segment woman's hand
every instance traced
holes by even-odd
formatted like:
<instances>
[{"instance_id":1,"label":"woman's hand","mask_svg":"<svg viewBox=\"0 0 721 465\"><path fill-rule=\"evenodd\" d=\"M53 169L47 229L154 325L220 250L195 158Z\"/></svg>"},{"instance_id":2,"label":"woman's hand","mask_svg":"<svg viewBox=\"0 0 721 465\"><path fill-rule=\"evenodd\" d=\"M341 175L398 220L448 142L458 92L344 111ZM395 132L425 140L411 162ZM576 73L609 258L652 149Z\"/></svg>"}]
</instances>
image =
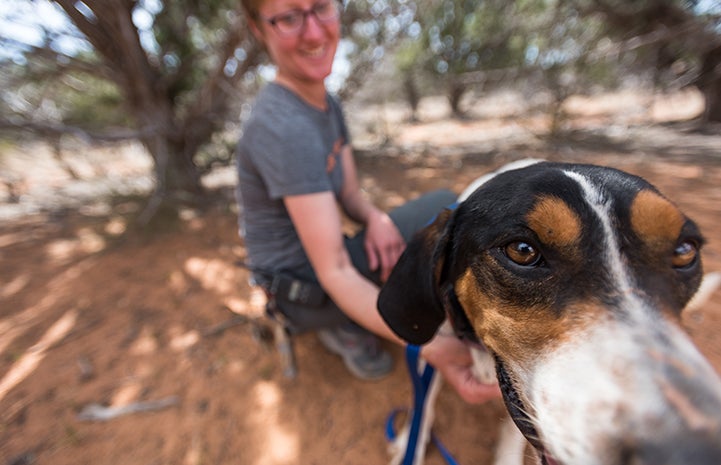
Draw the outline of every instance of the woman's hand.
<instances>
[{"instance_id":1,"label":"woman's hand","mask_svg":"<svg viewBox=\"0 0 721 465\"><path fill-rule=\"evenodd\" d=\"M447 383L451 385L459 394L464 401L474 404L480 404L492 399L502 398L500 389L497 383L491 384L484 384L474 377L472 370L473 361L468 347L453 335L438 334L426 345L421 349L421 355L442 374Z\"/></svg>"},{"instance_id":2,"label":"woman's hand","mask_svg":"<svg viewBox=\"0 0 721 465\"><path fill-rule=\"evenodd\" d=\"M368 258L369 268L374 271L379 270L381 281L386 281L397 261L405 248L405 243L398 229L387 213L376 210L369 218L366 226L364 246Z\"/></svg>"}]
</instances>

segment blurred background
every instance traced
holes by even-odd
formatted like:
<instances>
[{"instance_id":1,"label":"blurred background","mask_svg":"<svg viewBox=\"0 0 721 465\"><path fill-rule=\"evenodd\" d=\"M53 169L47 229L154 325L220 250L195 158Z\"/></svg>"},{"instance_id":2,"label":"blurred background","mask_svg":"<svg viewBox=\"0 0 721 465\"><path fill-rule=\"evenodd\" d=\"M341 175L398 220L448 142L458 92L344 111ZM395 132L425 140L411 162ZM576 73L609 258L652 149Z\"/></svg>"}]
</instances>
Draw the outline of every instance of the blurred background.
<instances>
[{"instance_id":1,"label":"blurred background","mask_svg":"<svg viewBox=\"0 0 721 465\"><path fill-rule=\"evenodd\" d=\"M201 177L215 166L229 164L240 124L257 89L274 74L262 50L251 37L237 0L194 1L128 0L86 1L4 0L0 4L0 129L6 138L29 137L48 140L61 160L65 137L101 142L137 140L151 158L156 204L173 198L203 195ZM344 2L344 38L329 87L344 99L374 104L391 102L404 105L403 119L417 121L420 102L427 96L443 96L453 118L468 118L473 102L503 90L514 92L522 101L550 116L545 132L556 135L563 130L565 105L571 96L599 94L617 89L641 89L649 95L693 88L703 101L697 116L702 122L721 122L721 3L717 0L357 0ZM394 134L379 126L377 144L387 143ZM4 179L6 195L12 197L12 180Z\"/></svg>"}]
</instances>

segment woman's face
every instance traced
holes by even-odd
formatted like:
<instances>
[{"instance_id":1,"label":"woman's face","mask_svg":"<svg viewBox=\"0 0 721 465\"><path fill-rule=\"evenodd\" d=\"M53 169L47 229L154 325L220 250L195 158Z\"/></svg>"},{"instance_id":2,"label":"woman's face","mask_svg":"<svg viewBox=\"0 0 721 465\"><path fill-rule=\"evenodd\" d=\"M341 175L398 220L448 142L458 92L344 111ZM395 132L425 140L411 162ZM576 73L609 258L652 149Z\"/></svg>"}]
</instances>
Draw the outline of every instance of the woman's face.
<instances>
[{"instance_id":1,"label":"woman's face","mask_svg":"<svg viewBox=\"0 0 721 465\"><path fill-rule=\"evenodd\" d=\"M268 52L277 67L277 78L304 85L322 83L330 73L340 37L339 6L336 0L264 0L258 10L259 16L256 21L257 34L267 47Z\"/></svg>"}]
</instances>

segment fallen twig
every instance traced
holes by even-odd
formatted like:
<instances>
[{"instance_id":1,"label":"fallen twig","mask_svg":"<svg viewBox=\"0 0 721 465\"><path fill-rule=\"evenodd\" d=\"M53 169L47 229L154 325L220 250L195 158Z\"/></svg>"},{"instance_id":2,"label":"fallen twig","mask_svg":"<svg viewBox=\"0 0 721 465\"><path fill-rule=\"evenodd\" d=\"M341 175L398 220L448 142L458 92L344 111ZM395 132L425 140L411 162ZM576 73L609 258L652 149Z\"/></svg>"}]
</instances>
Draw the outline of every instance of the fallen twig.
<instances>
[{"instance_id":1,"label":"fallen twig","mask_svg":"<svg viewBox=\"0 0 721 465\"><path fill-rule=\"evenodd\" d=\"M250 322L250 318L243 315L236 314L228 319L222 322L212 326L202 332L203 337L212 337L217 336L221 334L226 330L232 327L248 323Z\"/></svg>"},{"instance_id":2,"label":"fallen twig","mask_svg":"<svg viewBox=\"0 0 721 465\"><path fill-rule=\"evenodd\" d=\"M105 406L95 403L85 406L77 416L80 421L106 421L129 414L140 412L145 412L161 410L178 404L179 400L178 396L172 396L158 400L136 402L121 406L114 407Z\"/></svg>"}]
</instances>

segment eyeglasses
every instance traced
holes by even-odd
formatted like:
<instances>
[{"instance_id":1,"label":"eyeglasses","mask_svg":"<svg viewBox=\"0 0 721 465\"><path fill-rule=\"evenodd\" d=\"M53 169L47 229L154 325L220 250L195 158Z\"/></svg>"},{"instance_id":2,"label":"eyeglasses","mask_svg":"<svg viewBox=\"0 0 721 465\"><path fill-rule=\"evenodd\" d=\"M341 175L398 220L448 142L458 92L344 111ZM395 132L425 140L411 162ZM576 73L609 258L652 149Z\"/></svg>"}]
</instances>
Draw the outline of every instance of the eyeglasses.
<instances>
[{"instance_id":1,"label":"eyeglasses","mask_svg":"<svg viewBox=\"0 0 721 465\"><path fill-rule=\"evenodd\" d=\"M307 17L312 14L320 23L329 23L338 19L339 15L339 9L337 4L337 0L320 1L315 4L309 9L305 10L301 9L295 9L266 18L261 16L261 18L273 26L280 34L289 36L298 34L305 28Z\"/></svg>"}]
</instances>

